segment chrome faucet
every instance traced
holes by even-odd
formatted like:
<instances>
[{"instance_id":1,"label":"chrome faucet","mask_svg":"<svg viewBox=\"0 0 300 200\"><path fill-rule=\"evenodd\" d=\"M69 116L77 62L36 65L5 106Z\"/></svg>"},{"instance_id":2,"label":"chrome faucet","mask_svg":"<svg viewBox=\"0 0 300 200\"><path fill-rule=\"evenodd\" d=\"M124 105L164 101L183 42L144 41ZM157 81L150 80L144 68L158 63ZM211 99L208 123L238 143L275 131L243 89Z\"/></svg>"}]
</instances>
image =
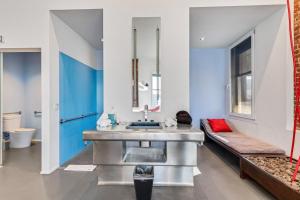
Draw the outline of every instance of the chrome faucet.
<instances>
[{"instance_id":1,"label":"chrome faucet","mask_svg":"<svg viewBox=\"0 0 300 200\"><path fill-rule=\"evenodd\" d=\"M144 114L144 121L148 121L148 113L149 109L148 111L148 105L144 105L144 112L143 110Z\"/></svg>"}]
</instances>

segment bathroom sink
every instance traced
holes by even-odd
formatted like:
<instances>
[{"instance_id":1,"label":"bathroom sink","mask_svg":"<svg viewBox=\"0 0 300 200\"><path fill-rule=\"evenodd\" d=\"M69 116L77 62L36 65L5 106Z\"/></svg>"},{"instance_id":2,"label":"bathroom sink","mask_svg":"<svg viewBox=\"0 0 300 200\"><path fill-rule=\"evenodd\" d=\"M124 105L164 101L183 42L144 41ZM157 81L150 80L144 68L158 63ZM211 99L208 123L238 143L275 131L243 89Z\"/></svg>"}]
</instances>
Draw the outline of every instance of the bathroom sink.
<instances>
[{"instance_id":1,"label":"bathroom sink","mask_svg":"<svg viewBox=\"0 0 300 200\"><path fill-rule=\"evenodd\" d=\"M132 122L125 128L130 129L162 129L162 127L161 123L157 122L152 122L154 121L147 122L147 121L145 122Z\"/></svg>"}]
</instances>

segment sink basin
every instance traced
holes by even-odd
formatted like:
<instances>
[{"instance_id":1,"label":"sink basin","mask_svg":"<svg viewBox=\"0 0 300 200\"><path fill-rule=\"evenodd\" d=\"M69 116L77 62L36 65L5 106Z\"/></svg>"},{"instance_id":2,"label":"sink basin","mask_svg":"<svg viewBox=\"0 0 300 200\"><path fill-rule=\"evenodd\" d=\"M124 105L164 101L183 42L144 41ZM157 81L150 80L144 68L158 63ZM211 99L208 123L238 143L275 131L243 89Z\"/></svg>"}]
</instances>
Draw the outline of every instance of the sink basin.
<instances>
[{"instance_id":1,"label":"sink basin","mask_svg":"<svg viewBox=\"0 0 300 200\"><path fill-rule=\"evenodd\" d=\"M157 122L153 122L152 121L148 122L132 122L125 128L130 129L162 129L161 123Z\"/></svg>"}]
</instances>

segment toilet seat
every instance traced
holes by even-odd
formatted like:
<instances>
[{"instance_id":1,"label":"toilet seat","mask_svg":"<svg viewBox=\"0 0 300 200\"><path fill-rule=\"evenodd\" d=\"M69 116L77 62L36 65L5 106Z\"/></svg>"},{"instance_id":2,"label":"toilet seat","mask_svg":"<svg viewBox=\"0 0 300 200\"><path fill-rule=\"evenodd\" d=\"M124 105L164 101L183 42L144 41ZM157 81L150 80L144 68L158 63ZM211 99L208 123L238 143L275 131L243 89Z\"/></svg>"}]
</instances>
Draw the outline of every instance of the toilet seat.
<instances>
[{"instance_id":1,"label":"toilet seat","mask_svg":"<svg viewBox=\"0 0 300 200\"><path fill-rule=\"evenodd\" d=\"M18 132L16 133L21 132L32 132L36 130L37 129L29 128L18 128L13 131L14 132Z\"/></svg>"},{"instance_id":2,"label":"toilet seat","mask_svg":"<svg viewBox=\"0 0 300 200\"><path fill-rule=\"evenodd\" d=\"M29 132L35 132L36 130L37 129L29 128L18 128L13 130L7 131L6 130L7 133L18 134Z\"/></svg>"}]
</instances>

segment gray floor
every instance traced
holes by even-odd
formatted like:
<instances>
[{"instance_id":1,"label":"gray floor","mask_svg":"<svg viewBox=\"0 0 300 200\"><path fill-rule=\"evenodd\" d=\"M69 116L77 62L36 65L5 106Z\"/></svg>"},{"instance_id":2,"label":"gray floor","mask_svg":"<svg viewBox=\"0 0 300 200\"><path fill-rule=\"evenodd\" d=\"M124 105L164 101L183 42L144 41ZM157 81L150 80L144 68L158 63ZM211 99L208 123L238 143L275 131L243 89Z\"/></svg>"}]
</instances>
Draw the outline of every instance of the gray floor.
<instances>
[{"instance_id":1,"label":"gray floor","mask_svg":"<svg viewBox=\"0 0 300 200\"><path fill-rule=\"evenodd\" d=\"M22 150L9 150L6 155L6 160L5 167L0 168L0 199L11 200L51 200L96 200L131 200L135 199L134 188L130 186L110 186L100 187L96 185L97 179L95 172L67 172L60 169L56 170L53 174L43 176L39 174L40 168L40 145L36 145ZM203 174L195 177L195 187L155 187L153 191L153 200L196 200L205 199L214 200L254 200L273 199L269 194L260 187L251 181L239 179L237 167L235 160L231 160L229 155L214 145L210 144L198 148L198 166ZM92 151L91 148L70 162L74 164L90 164Z\"/></svg>"}]
</instances>

